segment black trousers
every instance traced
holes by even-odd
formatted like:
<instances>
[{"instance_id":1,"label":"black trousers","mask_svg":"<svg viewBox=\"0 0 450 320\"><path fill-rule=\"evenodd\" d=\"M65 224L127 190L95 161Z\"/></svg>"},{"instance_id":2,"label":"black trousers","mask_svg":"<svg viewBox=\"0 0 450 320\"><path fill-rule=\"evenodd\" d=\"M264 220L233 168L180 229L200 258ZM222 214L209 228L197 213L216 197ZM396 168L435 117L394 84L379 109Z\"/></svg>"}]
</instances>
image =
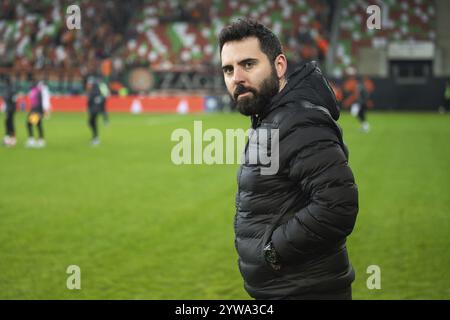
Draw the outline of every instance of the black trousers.
<instances>
[{"instance_id":1,"label":"black trousers","mask_svg":"<svg viewBox=\"0 0 450 320\"><path fill-rule=\"evenodd\" d=\"M366 121L366 117L367 107L365 103L362 103L360 106L360 108L357 116L360 122L364 122Z\"/></svg>"},{"instance_id":2,"label":"black trousers","mask_svg":"<svg viewBox=\"0 0 450 320\"><path fill-rule=\"evenodd\" d=\"M99 112L89 112L88 120L88 124L92 131L92 134L94 139L97 138L98 134L97 121L97 119Z\"/></svg>"},{"instance_id":3,"label":"black trousers","mask_svg":"<svg viewBox=\"0 0 450 320\"><path fill-rule=\"evenodd\" d=\"M38 130L39 138L42 139L44 138L44 135L42 122L44 114L41 112L37 112L32 110L28 115L26 123L29 137L32 138L33 136L33 123L31 123L30 116L33 114L35 114L39 115L39 119L37 123L36 122L36 126Z\"/></svg>"},{"instance_id":4,"label":"black trousers","mask_svg":"<svg viewBox=\"0 0 450 320\"><path fill-rule=\"evenodd\" d=\"M444 107L447 112L449 112L450 110L450 99L445 99L444 102Z\"/></svg>"},{"instance_id":5,"label":"black trousers","mask_svg":"<svg viewBox=\"0 0 450 320\"><path fill-rule=\"evenodd\" d=\"M298 295L282 297L275 298L272 300L352 300L352 290L350 285L349 287L342 289L330 292L318 293L309 293Z\"/></svg>"},{"instance_id":6,"label":"black trousers","mask_svg":"<svg viewBox=\"0 0 450 320\"><path fill-rule=\"evenodd\" d=\"M6 114L5 125L6 131L6 135L11 136L15 136L14 119L15 111L7 111Z\"/></svg>"}]
</instances>

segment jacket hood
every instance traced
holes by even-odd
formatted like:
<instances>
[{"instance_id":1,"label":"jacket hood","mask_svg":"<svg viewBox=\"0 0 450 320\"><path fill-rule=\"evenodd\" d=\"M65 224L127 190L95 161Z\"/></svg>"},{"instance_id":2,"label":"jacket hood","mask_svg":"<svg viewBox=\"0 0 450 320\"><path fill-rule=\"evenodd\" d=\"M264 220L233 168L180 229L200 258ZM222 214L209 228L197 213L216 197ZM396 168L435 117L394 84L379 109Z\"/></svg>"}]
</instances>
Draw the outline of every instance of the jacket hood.
<instances>
[{"instance_id":1,"label":"jacket hood","mask_svg":"<svg viewBox=\"0 0 450 320\"><path fill-rule=\"evenodd\" d=\"M286 86L275 96L273 98L269 106L261 117L262 118L275 109L283 106L289 103L297 103L302 100L305 100L315 105L325 107L330 113L334 120L338 120L340 113L338 105L334 93L325 77L323 75L316 62L305 62L297 67L288 78Z\"/></svg>"}]
</instances>

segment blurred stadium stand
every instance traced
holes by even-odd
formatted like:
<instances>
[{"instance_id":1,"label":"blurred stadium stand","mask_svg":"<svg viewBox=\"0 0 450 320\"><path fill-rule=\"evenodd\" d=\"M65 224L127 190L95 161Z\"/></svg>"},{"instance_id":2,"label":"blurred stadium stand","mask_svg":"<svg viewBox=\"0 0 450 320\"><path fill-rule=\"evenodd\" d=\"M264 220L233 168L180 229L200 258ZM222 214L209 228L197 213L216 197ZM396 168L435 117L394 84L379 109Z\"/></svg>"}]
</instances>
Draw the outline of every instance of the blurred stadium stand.
<instances>
[{"instance_id":1,"label":"blurred stadium stand","mask_svg":"<svg viewBox=\"0 0 450 320\"><path fill-rule=\"evenodd\" d=\"M442 0L405 0L399 1L389 0L379 1L375 0L359 1L341 0L334 22L337 30L331 40L333 54L327 62L329 75L338 80L346 75L346 69L355 68L359 74L371 76L375 84L374 100L377 108L394 109L429 109L436 110L442 101L445 81L450 74L450 24L450 5L448 1ZM381 23L381 29L368 30L366 23L368 15L367 10L368 5L378 5L381 9L382 16Z\"/></svg>"},{"instance_id":2,"label":"blurred stadium stand","mask_svg":"<svg viewBox=\"0 0 450 320\"><path fill-rule=\"evenodd\" d=\"M211 0L207 1L187 1L184 6L174 1L162 1L155 4L154 1L146 1L139 7L139 14L135 15L130 26L135 35L126 44L125 56L128 61L149 61L153 69L188 68L218 62L217 45L217 35L222 28L231 21L239 17L247 16L262 22L274 30L277 35L281 37L286 45L285 49L290 58L298 60L297 52L304 58L313 59L323 58L326 53L329 22L329 7L327 1L296 1L292 0L278 1L224 1Z\"/></svg>"},{"instance_id":3,"label":"blurred stadium stand","mask_svg":"<svg viewBox=\"0 0 450 320\"><path fill-rule=\"evenodd\" d=\"M54 1L50 0L38 1L25 0L15 1L6 0L2 2L0 13L0 65L3 71L14 75L25 82L32 78L46 77L49 81L52 92L61 93L74 93L83 91L82 78L88 74L99 71L108 72L108 61L122 45L125 37L128 20L134 12L134 1L79 1L82 14L82 27L80 31L67 30L66 25L66 8L74 1Z\"/></svg>"},{"instance_id":4,"label":"blurred stadium stand","mask_svg":"<svg viewBox=\"0 0 450 320\"><path fill-rule=\"evenodd\" d=\"M435 5L433 0L403 1L386 0L382 2L373 0L369 1L360 1L342 0L339 24L339 37L335 53L336 57L333 72L334 76L339 77L345 72L345 68L351 65L355 66L360 72L387 76L387 70L382 64L382 59L373 59L386 54L389 43L400 41L421 41L434 42L436 37ZM382 18L382 28L378 30L369 30L366 25L367 15L366 8L373 4L380 5L383 13Z\"/></svg>"},{"instance_id":5,"label":"blurred stadium stand","mask_svg":"<svg viewBox=\"0 0 450 320\"><path fill-rule=\"evenodd\" d=\"M69 31L65 25L65 9L72 1L41 1L21 0L15 1L5 0L0 15L0 65L3 73L17 74L24 81L31 75L38 77L45 74L49 76L51 91L65 93L82 91L81 79L88 74L99 72L105 77L114 78L133 66L147 66L156 71L194 71L217 65L218 59L216 37L221 28L235 18L247 16L257 19L271 27L283 40L287 54L293 62L302 59L323 60L326 54L330 15L329 1L295 0L275 1L146 1L79 1L82 14L82 27L80 31ZM64 81L72 85L67 86Z\"/></svg>"},{"instance_id":6,"label":"blurred stadium stand","mask_svg":"<svg viewBox=\"0 0 450 320\"><path fill-rule=\"evenodd\" d=\"M84 92L84 83L89 76L96 75L108 82L113 94L168 92L184 90L217 94L225 93L220 72L216 37L221 28L236 18L245 17L256 19L271 28L281 39L290 63L290 69L298 63L307 60L318 60L323 70L337 83L341 83L350 66L360 73L372 77L375 82L374 100L377 108L415 109L437 107L445 79L450 75L450 6L446 0L315 0L295 0L265 1L259 0L153 1L149 0L105 1L77 0L82 12L81 30L67 30L66 25L66 8L74 2L67 0L4 0L0 5L0 76L12 76L23 93L28 89L31 79L46 79L54 94L80 94ZM380 6L382 10L382 30L367 30L367 7L372 4ZM411 92L416 91L418 85L429 99L416 100ZM409 97L405 101L402 92L409 92Z\"/></svg>"}]
</instances>

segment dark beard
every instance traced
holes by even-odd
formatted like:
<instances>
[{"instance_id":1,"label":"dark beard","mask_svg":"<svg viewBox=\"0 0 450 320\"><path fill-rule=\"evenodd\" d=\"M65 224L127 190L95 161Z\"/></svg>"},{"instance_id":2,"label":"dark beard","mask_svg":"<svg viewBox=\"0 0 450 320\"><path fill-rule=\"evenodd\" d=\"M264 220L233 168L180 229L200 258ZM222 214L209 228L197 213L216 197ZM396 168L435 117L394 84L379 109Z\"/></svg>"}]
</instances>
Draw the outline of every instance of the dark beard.
<instances>
[{"instance_id":1,"label":"dark beard","mask_svg":"<svg viewBox=\"0 0 450 320\"><path fill-rule=\"evenodd\" d=\"M240 84L237 87L232 98L238 111L244 115L249 116L257 114L261 114L264 109L268 107L272 98L278 93L279 89L279 82L275 71L273 69L271 75L262 82L259 92L255 89L250 87L247 88ZM238 101L238 95L246 92L251 92L252 96L240 98Z\"/></svg>"}]
</instances>

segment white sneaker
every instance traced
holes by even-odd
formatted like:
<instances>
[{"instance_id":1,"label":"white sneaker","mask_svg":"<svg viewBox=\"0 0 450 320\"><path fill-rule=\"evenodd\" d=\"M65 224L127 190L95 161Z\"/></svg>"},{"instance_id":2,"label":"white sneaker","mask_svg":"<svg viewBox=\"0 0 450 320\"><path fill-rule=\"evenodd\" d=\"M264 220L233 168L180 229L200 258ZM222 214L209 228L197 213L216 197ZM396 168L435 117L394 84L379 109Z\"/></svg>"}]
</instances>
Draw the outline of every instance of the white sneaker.
<instances>
[{"instance_id":1,"label":"white sneaker","mask_svg":"<svg viewBox=\"0 0 450 320\"><path fill-rule=\"evenodd\" d=\"M2 142L4 146L5 145L7 148L10 144L10 141L11 137L7 135L3 138Z\"/></svg>"},{"instance_id":2,"label":"white sneaker","mask_svg":"<svg viewBox=\"0 0 450 320\"><path fill-rule=\"evenodd\" d=\"M46 146L46 143L44 139L39 139L37 142L36 147L38 148L42 148Z\"/></svg>"},{"instance_id":3,"label":"white sneaker","mask_svg":"<svg viewBox=\"0 0 450 320\"><path fill-rule=\"evenodd\" d=\"M17 137L10 137L9 141L9 145L8 146L12 147L16 146L17 141L16 138Z\"/></svg>"},{"instance_id":4,"label":"white sneaker","mask_svg":"<svg viewBox=\"0 0 450 320\"><path fill-rule=\"evenodd\" d=\"M29 138L27 141L25 146L28 148L32 148L36 147L37 143L35 139L33 138Z\"/></svg>"},{"instance_id":5,"label":"white sneaker","mask_svg":"<svg viewBox=\"0 0 450 320\"><path fill-rule=\"evenodd\" d=\"M362 125L362 131L366 133L368 133L370 130L370 126L368 122L364 122Z\"/></svg>"},{"instance_id":6,"label":"white sneaker","mask_svg":"<svg viewBox=\"0 0 450 320\"><path fill-rule=\"evenodd\" d=\"M100 139L98 138L94 138L91 143L92 146L98 146L100 143Z\"/></svg>"}]
</instances>

